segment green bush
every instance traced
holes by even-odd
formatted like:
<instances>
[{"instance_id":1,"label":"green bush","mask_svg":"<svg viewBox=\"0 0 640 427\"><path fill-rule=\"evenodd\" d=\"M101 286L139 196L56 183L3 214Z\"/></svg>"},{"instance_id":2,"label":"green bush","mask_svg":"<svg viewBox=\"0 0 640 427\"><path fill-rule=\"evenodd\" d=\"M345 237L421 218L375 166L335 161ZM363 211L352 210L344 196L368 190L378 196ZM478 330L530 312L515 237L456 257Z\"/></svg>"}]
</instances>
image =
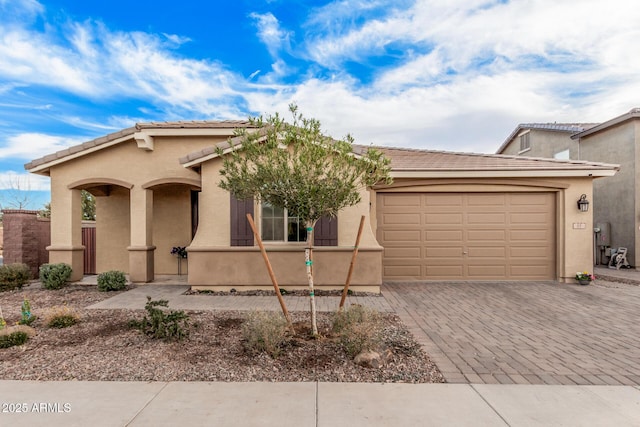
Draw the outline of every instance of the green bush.
<instances>
[{"instance_id":1,"label":"green bush","mask_svg":"<svg viewBox=\"0 0 640 427\"><path fill-rule=\"evenodd\" d=\"M44 320L46 325L51 328L64 328L69 327L74 325L80 321L80 317L78 313L73 309L65 305L66 306L55 306L48 310Z\"/></svg>"},{"instance_id":2,"label":"green bush","mask_svg":"<svg viewBox=\"0 0 640 427\"><path fill-rule=\"evenodd\" d=\"M274 358L278 357L287 338L287 321L281 313L275 312L270 312L254 311L249 314L242 326L242 333L244 340L244 346L247 351L252 354L257 354L264 351Z\"/></svg>"},{"instance_id":3,"label":"green bush","mask_svg":"<svg viewBox=\"0 0 640 427\"><path fill-rule=\"evenodd\" d=\"M359 305L352 305L345 310L340 311L335 314L333 321L333 329L339 336L340 343L348 354L353 357L364 351L376 350L380 345L382 341L382 319L379 313L373 309Z\"/></svg>"},{"instance_id":4,"label":"green bush","mask_svg":"<svg viewBox=\"0 0 640 427\"><path fill-rule=\"evenodd\" d=\"M39 278L42 284L45 289L56 290L62 288L70 277L73 269L68 264L62 263L57 264L43 264L40 268Z\"/></svg>"},{"instance_id":5,"label":"green bush","mask_svg":"<svg viewBox=\"0 0 640 427\"><path fill-rule=\"evenodd\" d=\"M18 331L5 335L0 335L0 348L7 348L15 346L21 345L27 342L29 337L27 333L22 331Z\"/></svg>"},{"instance_id":6,"label":"green bush","mask_svg":"<svg viewBox=\"0 0 640 427\"><path fill-rule=\"evenodd\" d=\"M9 264L0 266L0 291L7 291L20 288L30 280L31 276L31 270L26 264L20 263Z\"/></svg>"},{"instance_id":7,"label":"green bush","mask_svg":"<svg viewBox=\"0 0 640 427\"><path fill-rule=\"evenodd\" d=\"M145 306L148 316L146 314L141 321L133 320L130 323L131 326L139 329L144 333L154 338L168 341L173 340L180 341L188 336L190 327L189 320L189 316L182 311L167 311L157 307L168 308L168 300L162 300L152 301L151 297L147 296L147 302Z\"/></svg>"},{"instance_id":8,"label":"green bush","mask_svg":"<svg viewBox=\"0 0 640 427\"><path fill-rule=\"evenodd\" d=\"M103 292L123 290L126 286L126 278L124 273L120 271L108 271L103 273L99 274L97 278L98 290Z\"/></svg>"}]
</instances>

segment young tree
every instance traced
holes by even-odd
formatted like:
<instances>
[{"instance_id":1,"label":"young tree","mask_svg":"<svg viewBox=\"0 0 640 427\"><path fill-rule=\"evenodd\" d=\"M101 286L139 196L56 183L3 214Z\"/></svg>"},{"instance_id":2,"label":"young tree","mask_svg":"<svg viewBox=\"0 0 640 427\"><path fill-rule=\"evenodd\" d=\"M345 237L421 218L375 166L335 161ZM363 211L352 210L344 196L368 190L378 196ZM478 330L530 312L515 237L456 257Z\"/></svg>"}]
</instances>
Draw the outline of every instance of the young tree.
<instances>
[{"instance_id":1,"label":"young tree","mask_svg":"<svg viewBox=\"0 0 640 427\"><path fill-rule=\"evenodd\" d=\"M82 218L84 220L96 220L96 206L95 197L90 193L82 189L81 194ZM41 210L40 209L39 215L44 218L51 218L51 202L45 204Z\"/></svg>"},{"instance_id":2,"label":"young tree","mask_svg":"<svg viewBox=\"0 0 640 427\"><path fill-rule=\"evenodd\" d=\"M235 146L230 150L218 150L223 160L220 187L229 191L239 199L254 198L264 203L287 210L290 216L296 216L305 224L307 231L307 246L305 250L305 261L309 287L312 330L315 336L317 332L313 277L313 231L317 221L324 216L335 217L341 209L360 203L360 190L381 181L390 182L390 161L378 151L371 148L355 154L352 144L354 140L349 135L342 140L335 140L323 135L319 120L302 117L295 105L290 105L293 122L289 125L278 114L267 117L250 118L250 122L258 127L259 131L238 130Z\"/></svg>"}]
</instances>

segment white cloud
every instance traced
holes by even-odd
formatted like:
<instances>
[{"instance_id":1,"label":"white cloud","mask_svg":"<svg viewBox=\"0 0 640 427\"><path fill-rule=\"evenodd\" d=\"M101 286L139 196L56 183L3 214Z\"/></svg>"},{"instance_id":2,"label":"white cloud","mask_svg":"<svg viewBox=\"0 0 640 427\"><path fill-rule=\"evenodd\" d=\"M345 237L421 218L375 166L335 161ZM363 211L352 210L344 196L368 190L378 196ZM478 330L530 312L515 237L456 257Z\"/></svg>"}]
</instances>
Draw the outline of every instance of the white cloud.
<instances>
[{"instance_id":1,"label":"white cloud","mask_svg":"<svg viewBox=\"0 0 640 427\"><path fill-rule=\"evenodd\" d=\"M82 142L81 140L73 138L67 138L37 133L22 133L7 138L7 140L0 145L0 159L11 158L29 160L59 151Z\"/></svg>"},{"instance_id":2,"label":"white cloud","mask_svg":"<svg viewBox=\"0 0 640 427\"><path fill-rule=\"evenodd\" d=\"M32 174L24 172L19 173L14 171L2 171L0 174L0 190L9 190L17 192L40 191L50 191L50 179L49 177ZM9 201L5 200L4 205L8 205Z\"/></svg>"},{"instance_id":3,"label":"white cloud","mask_svg":"<svg viewBox=\"0 0 640 427\"><path fill-rule=\"evenodd\" d=\"M281 50L289 47L290 39L291 34L280 27L280 24L276 17L271 13L260 14L251 12L250 17L255 20L256 26L258 30L258 37L266 46L272 58L278 58Z\"/></svg>"}]
</instances>

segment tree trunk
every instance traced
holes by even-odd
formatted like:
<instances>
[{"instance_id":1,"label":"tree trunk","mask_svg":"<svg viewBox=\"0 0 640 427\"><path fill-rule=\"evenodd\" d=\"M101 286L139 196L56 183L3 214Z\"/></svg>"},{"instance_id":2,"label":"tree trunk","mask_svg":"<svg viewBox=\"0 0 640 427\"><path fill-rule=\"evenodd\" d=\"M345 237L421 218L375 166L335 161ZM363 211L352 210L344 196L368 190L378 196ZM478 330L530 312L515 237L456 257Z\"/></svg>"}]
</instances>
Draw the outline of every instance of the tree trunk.
<instances>
[{"instance_id":1,"label":"tree trunk","mask_svg":"<svg viewBox=\"0 0 640 427\"><path fill-rule=\"evenodd\" d=\"M305 259L307 275L308 279L310 302L311 319L312 333L314 337L318 335L317 321L315 299L313 276L313 238L314 222L307 222L307 247L305 250Z\"/></svg>"}]
</instances>

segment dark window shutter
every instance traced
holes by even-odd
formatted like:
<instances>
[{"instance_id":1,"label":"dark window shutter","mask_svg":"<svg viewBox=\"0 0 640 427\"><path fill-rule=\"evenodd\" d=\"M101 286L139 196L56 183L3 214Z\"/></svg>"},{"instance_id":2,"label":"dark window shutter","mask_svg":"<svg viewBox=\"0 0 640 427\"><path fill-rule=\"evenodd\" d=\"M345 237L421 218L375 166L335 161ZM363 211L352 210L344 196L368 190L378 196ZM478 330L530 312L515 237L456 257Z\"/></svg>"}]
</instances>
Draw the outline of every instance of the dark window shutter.
<instances>
[{"instance_id":1,"label":"dark window shutter","mask_svg":"<svg viewBox=\"0 0 640 427\"><path fill-rule=\"evenodd\" d=\"M337 217L333 218L327 217L322 217L316 224L314 230L314 246L338 246L338 221Z\"/></svg>"},{"instance_id":2,"label":"dark window shutter","mask_svg":"<svg viewBox=\"0 0 640 427\"><path fill-rule=\"evenodd\" d=\"M253 199L239 200L232 195L231 194L230 205L231 233L231 246L254 246L254 236L246 216L247 212L254 216L254 206Z\"/></svg>"}]
</instances>

